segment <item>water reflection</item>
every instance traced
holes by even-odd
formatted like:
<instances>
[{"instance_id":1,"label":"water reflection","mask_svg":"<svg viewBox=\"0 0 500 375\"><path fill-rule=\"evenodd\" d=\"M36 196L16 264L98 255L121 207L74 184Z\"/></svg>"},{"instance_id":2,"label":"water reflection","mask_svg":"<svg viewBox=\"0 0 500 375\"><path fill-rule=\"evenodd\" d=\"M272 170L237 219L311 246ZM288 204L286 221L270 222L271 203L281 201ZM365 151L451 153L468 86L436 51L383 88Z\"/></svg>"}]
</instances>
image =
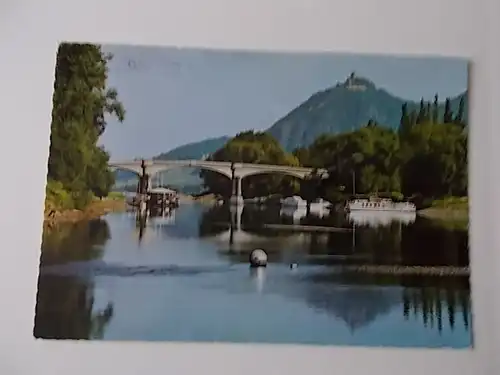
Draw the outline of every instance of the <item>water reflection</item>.
<instances>
[{"instance_id":1,"label":"water reflection","mask_svg":"<svg viewBox=\"0 0 500 375\"><path fill-rule=\"evenodd\" d=\"M380 226L389 226L394 222L403 224L404 225L408 225L414 223L416 219L416 212L378 211L353 211L348 214L348 218L350 222L357 226L379 227Z\"/></svg>"},{"instance_id":2,"label":"water reflection","mask_svg":"<svg viewBox=\"0 0 500 375\"><path fill-rule=\"evenodd\" d=\"M423 326L432 329L436 326L440 334L443 330L443 318L447 319L448 328L451 330L455 329L457 317L461 318L461 324L468 332L469 330L471 316L470 307L470 296L469 292L466 288L458 289L449 286L446 288L440 288L434 287L405 289L402 296L403 302L403 313L406 320L412 318L416 320L421 320Z\"/></svg>"},{"instance_id":3,"label":"water reflection","mask_svg":"<svg viewBox=\"0 0 500 375\"><path fill-rule=\"evenodd\" d=\"M299 224L301 220L307 216L307 208L301 207L298 208L288 207L285 206L280 209L280 216L283 216L292 218L293 225L294 224Z\"/></svg>"},{"instance_id":4,"label":"water reflection","mask_svg":"<svg viewBox=\"0 0 500 375\"><path fill-rule=\"evenodd\" d=\"M72 277L39 276L37 300L35 313L34 336L38 338L79 339L99 339L103 337L105 329L113 317L113 305L110 301L101 309L95 310L94 305L94 286L92 280L82 280ZM45 233L42 242L41 266L47 266L76 261L85 261L99 259L102 255L107 241L111 238L108 223L104 220L96 220L88 222L62 226L49 234Z\"/></svg>"},{"instance_id":5,"label":"water reflection","mask_svg":"<svg viewBox=\"0 0 500 375\"><path fill-rule=\"evenodd\" d=\"M258 293L262 293L264 289L265 280L266 276L266 269L261 267L257 268L251 267L253 268L249 268L250 272L250 274L255 283L255 286Z\"/></svg>"},{"instance_id":6,"label":"water reflection","mask_svg":"<svg viewBox=\"0 0 500 375\"><path fill-rule=\"evenodd\" d=\"M111 239L111 233L107 221L103 219L100 219L87 222L63 225L49 232L44 231L42 239L41 252L41 264L44 265L63 263L71 261L79 261L96 259L102 256L107 241Z\"/></svg>"},{"instance_id":7,"label":"water reflection","mask_svg":"<svg viewBox=\"0 0 500 375\"><path fill-rule=\"evenodd\" d=\"M282 341L373 345L470 346L471 305L469 281L465 278L446 278L379 276L343 272L343 264L466 265L468 261L467 232L462 229L445 227L417 217L413 222L395 219L388 222L333 213L325 217L303 216L298 223L351 228L354 220L356 231L344 233L301 233L265 229L264 223L289 223L294 219L279 210L254 209L250 206L232 211L225 207L206 207L199 205L186 205L177 210L137 221L133 214L110 215L103 219L67 226L44 236L41 261L42 267L74 262L88 262L87 267L100 267L97 273L59 275L40 273L34 336L48 338L114 339L154 339L169 340L184 339L188 329L190 340ZM248 269L248 252L256 247L266 248L271 263L268 268ZM225 321L219 313L192 316L187 311L199 309L231 311L236 318ZM175 268L177 272L127 272L144 268L165 269ZM340 333L325 335L328 330L339 329L339 322L348 329L349 337ZM385 337L377 337L369 332L385 325L389 331ZM293 328L291 332L283 332L277 327L286 319ZM400 338L396 332L405 330L412 333ZM289 262L298 262L298 269L289 269ZM204 267L211 272L186 272ZM129 240L134 229L137 242ZM300 327L307 320L307 334ZM170 301L166 306L160 305L160 301ZM257 316L266 316L266 324ZM122 319L113 319L118 312ZM250 328L264 325L266 329Z\"/></svg>"}]
</instances>

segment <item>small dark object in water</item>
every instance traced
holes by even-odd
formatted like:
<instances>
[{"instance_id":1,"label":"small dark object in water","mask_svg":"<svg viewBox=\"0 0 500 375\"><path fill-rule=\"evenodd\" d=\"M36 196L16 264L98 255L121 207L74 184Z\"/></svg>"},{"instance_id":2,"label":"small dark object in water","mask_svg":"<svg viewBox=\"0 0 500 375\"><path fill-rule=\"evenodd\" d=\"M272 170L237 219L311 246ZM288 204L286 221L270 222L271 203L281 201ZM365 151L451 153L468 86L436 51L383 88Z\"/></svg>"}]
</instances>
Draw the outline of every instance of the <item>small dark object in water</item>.
<instances>
[{"instance_id":1,"label":"small dark object in water","mask_svg":"<svg viewBox=\"0 0 500 375\"><path fill-rule=\"evenodd\" d=\"M291 263L290 266L291 269L294 269L298 267L298 264L296 263Z\"/></svg>"},{"instance_id":2,"label":"small dark object in water","mask_svg":"<svg viewBox=\"0 0 500 375\"><path fill-rule=\"evenodd\" d=\"M252 267L266 267L267 265L267 254L264 250L260 249L256 249L251 252L249 259L250 265Z\"/></svg>"}]
</instances>

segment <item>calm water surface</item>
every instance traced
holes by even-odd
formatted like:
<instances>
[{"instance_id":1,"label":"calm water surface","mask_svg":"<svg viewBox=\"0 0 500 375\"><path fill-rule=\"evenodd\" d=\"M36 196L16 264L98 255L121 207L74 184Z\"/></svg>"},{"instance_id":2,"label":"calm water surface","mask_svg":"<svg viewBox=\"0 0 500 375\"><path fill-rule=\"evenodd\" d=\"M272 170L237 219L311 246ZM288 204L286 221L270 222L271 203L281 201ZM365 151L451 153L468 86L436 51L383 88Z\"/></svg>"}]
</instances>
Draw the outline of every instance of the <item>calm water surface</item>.
<instances>
[{"instance_id":1,"label":"calm water surface","mask_svg":"<svg viewBox=\"0 0 500 375\"><path fill-rule=\"evenodd\" d=\"M169 216L152 218L145 223L138 223L133 213L111 214L98 220L68 226L44 236L34 334L42 338L168 341L210 341L432 347L471 347L471 315L470 288L467 278L404 277L351 274L342 271L342 264L468 265L467 232L465 228L446 227L420 218L409 224L383 217L360 217L349 220L341 214L321 219L294 212L280 214L279 210L262 210L245 207L244 211L232 212L226 207L211 207L190 204L183 205ZM263 223L294 223L326 224L355 229L346 233L312 233L276 232L261 227ZM270 263L266 269L248 269L248 252L258 247L268 251ZM289 262L298 262L298 268L290 269Z\"/></svg>"}]
</instances>

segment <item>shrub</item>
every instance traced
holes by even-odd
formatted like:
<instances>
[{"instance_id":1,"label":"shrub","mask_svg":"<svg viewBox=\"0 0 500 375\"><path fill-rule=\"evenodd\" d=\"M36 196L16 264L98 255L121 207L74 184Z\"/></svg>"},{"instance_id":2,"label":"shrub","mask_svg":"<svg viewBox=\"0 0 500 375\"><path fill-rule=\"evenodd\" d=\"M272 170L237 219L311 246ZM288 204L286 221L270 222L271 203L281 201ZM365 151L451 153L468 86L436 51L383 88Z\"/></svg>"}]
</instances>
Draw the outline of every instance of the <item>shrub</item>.
<instances>
[{"instance_id":1,"label":"shrub","mask_svg":"<svg viewBox=\"0 0 500 375\"><path fill-rule=\"evenodd\" d=\"M52 180L48 180L46 187L46 205L52 209L56 209L61 210L74 208L73 200L71 194L68 193L60 182Z\"/></svg>"}]
</instances>

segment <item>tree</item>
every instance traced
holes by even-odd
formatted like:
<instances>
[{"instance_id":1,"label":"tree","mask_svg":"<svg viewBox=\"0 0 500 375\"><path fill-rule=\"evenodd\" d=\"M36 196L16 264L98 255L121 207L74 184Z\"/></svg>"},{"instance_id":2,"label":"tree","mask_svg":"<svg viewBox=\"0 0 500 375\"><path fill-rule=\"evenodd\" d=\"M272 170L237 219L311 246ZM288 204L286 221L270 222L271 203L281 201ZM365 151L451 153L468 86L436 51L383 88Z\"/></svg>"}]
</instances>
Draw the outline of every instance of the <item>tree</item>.
<instances>
[{"instance_id":1,"label":"tree","mask_svg":"<svg viewBox=\"0 0 500 375\"><path fill-rule=\"evenodd\" d=\"M412 110L410 114L410 128L414 127L417 123L418 117L417 112L414 110Z\"/></svg>"},{"instance_id":2,"label":"tree","mask_svg":"<svg viewBox=\"0 0 500 375\"><path fill-rule=\"evenodd\" d=\"M431 107L431 103L429 102L427 102L425 114L424 121L425 122L427 123L432 122L432 116Z\"/></svg>"},{"instance_id":3,"label":"tree","mask_svg":"<svg viewBox=\"0 0 500 375\"><path fill-rule=\"evenodd\" d=\"M300 165L305 166L310 166L310 161L309 152L308 148L304 147L300 147L295 149L292 153L293 156L296 157L299 162Z\"/></svg>"},{"instance_id":4,"label":"tree","mask_svg":"<svg viewBox=\"0 0 500 375\"><path fill-rule=\"evenodd\" d=\"M450 99L446 97L445 106L443 118L443 123L452 123L453 121L453 112L452 114Z\"/></svg>"},{"instance_id":5,"label":"tree","mask_svg":"<svg viewBox=\"0 0 500 375\"><path fill-rule=\"evenodd\" d=\"M464 120L465 102L465 98L462 96L460 99L458 110L454 120L455 123L460 125L464 125Z\"/></svg>"},{"instance_id":6,"label":"tree","mask_svg":"<svg viewBox=\"0 0 500 375\"><path fill-rule=\"evenodd\" d=\"M326 187L332 195L332 189L354 192L354 182L356 186L356 193L366 193L378 191L399 191L399 167L398 163L399 137L392 129L378 125L364 126L357 131L336 135L329 135L318 138L309 148L311 159L318 160L317 167L328 167L330 187ZM353 173L356 178L353 182Z\"/></svg>"},{"instance_id":7,"label":"tree","mask_svg":"<svg viewBox=\"0 0 500 375\"><path fill-rule=\"evenodd\" d=\"M425 109L424 100L425 99L421 98L420 103L418 114L416 119L416 123L420 125L423 121L424 123L425 115Z\"/></svg>"},{"instance_id":8,"label":"tree","mask_svg":"<svg viewBox=\"0 0 500 375\"><path fill-rule=\"evenodd\" d=\"M230 140L225 145L210 156L207 160L263 164L267 164L299 166L299 161L297 157L283 150L276 139L266 132L260 132L249 131L240 133ZM285 188L285 190L297 190L298 186L296 178L269 173L249 176L244 178L242 182L242 189L245 197L264 196L281 191ZM207 171L202 171L200 174L204 181L205 186L210 192L227 197L231 195L232 191L230 181L225 177L215 172Z\"/></svg>"},{"instance_id":9,"label":"tree","mask_svg":"<svg viewBox=\"0 0 500 375\"><path fill-rule=\"evenodd\" d=\"M435 198L447 195L457 195L461 196L467 194L467 134L463 132L463 128L454 124L426 124L413 129L408 138L411 149L410 157L403 163L401 176L403 191L406 195L419 194L423 196Z\"/></svg>"},{"instance_id":10,"label":"tree","mask_svg":"<svg viewBox=\"0 0 500 375\"><path fill-rule=\"evenodd\" d=\"M433 107L432 119L432 123L436 124L439 120L439 109L438 94L435 94L434 98Z\"/></svg>"},{"instance_id":11,"label":"tree","mask_svg":"<svg viewBox=\"0 0 500 375\"><path fill-rule=\"evenodd\" d=\"M402 105L401 112L401 117L399 129L401 133L405 133L409 128L410 126L410 119L408 113L408 107L407 103L403 103Z\"/></svg>"},{"instance_id":12,"label":"tree","mask_svg":"<svg viewBox=\"0 0 500 375\"><path fill-rule=\"evenodd\" d=\"M60 182L64 188L75 198L75 208L81 208L87 204L92 193L101 196L108 191L113 181L107 165L108 157L107 153L96 145L99 138L106 128L106 116L112 115L117 117L119 121L124 121L125 111L119 100L116 90L106 87L108 69L107 64L113 56L103 54L100 45L63 43L59 46L56 63L51 131L51 142L48 166L48 179Z\"/></svg>"},{"instance_id":13,"label":"tree","mask_svg":"<svg viewBox=\"0 0 500 375\"><path fill-rule=\"evenodd\" d=\"M108 195L112 186L114 182L114 178L113 174L107 167L109 159L108 153L102 148L97 147L94 151L93 160L89 168L88 173L88 187L92 192L96 196L100 198L104 197Z\"/></svg>"}]
</instances>

